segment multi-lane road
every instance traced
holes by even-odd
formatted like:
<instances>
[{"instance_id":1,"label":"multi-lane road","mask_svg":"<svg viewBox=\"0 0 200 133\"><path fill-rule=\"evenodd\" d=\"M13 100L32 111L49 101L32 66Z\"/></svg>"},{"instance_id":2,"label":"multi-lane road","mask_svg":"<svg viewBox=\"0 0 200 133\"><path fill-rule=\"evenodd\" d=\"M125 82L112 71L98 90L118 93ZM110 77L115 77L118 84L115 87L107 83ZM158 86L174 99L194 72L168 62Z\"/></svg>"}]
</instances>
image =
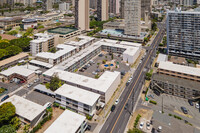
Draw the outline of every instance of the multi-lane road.
<instances>
[{"instance_id":1,"label":"multi-lane road","mask_svg":"<svg viewBox=\"0 0 200 133\"><path fill-rule=\"evenodd\" d=\"M120 97L120 101L116 107L116 109L110 114L102 128L100 132L101 133L124 133L124 131L128 122L130 116L132 111L135 106L135 103L139 96L141 90L144 83L145 73L149 70L152 63L156 55L156 51L157 47L161 41L165 33L165 24L161 23L158 23L158 28L160 29L157 35L152 43L152 45L147 48L146 52L146 56L143 58L142 63L140 63L135 72L133 75L133 78L131 82L125 89ZM128 105L126 109L125 108L126 105Z\"/></svg>"}]
</instances>

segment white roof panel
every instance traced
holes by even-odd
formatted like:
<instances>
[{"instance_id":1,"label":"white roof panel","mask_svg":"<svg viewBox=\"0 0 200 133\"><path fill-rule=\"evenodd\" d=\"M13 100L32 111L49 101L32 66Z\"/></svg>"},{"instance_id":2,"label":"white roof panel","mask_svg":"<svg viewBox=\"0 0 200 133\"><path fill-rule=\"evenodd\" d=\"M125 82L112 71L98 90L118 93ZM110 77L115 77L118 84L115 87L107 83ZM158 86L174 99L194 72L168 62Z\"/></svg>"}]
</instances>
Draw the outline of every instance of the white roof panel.
<instances>
[{"instance_id":1,"label":"white roof panel","mask_svg":"<svg viewBox=\"0 0 200 133\"><path fill-rule=\"evenodd\" d=\"M53 123L44 133L76 133L76 132L84 121L85 121L86 117L71 111L67 110L65 110Z\"/></svg>"},{"instance_id":2,"label":"white roof panel","mask_svg":"<svg viewBox=\"0 0 200 133\"><path fill-rule=\"evenodd\" d=\"M95 104L98 99L99 99L100 95L86 90L84 90L80 88L65 84L63 85L55 91L56 94L61 95L70 99L75 100L82 103L92 106Z\"/></svg>"},{"instance_id":3,"label":"white roof panel","mask_svg":"<svg viewBox=\"0 0 200 133\"><path fill-rule=\"evenodd\" d=\"M180 73L184 73L189 75L200 76L200 69L198 68L181 65L171 63L173 62L167 62L169 61L165 62L161 61L159 64L158 68L161 69L172 71L178 72Z\"/></svg>"},{"instance_id":4,"label":"white roof panel","mask_svg":"<svg viewBox=\"0 0 200 133\"><path fill-rule=\"evenodd\" d=\"M16 95L14 95L12 96L3 102L2 101L1 105L6 102L10 102L15 106L16 110L16 114L22 117L27 119L28 120L32 121L34 119L45 110L45 107L42 106L33 102L28 100Z\"/></svg>"}]
</instances>

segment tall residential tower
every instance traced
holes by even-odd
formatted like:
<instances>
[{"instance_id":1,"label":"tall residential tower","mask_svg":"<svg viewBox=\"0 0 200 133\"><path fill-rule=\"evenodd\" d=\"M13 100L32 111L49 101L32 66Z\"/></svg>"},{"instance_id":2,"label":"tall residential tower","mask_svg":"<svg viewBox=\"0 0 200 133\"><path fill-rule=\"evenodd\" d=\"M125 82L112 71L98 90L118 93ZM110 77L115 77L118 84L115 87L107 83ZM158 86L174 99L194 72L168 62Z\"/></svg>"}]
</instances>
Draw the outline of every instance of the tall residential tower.
<instances>
[{"instance_id":1,"label":"tall residential tower","mask_svg":"<svg viewBox=\"0 0 200 133\"><path fill-rule=\"evenodd\" d=\"M167 14L167 42L168 54L173 55L182 56L188 58L199 60L200 58L200 12L196 12L182 11L179 9L178 11L177 9L174 11L168 11Z\"/></svg>"},{"instance_id":2,"label":"tall residential tower","mask_svg":"<svg viewBox=\"0 0 200 133\"><path fill-rule=\"evenodd\" d=\"M97 15L98 21L105 21L109 19L108 12L108 7L109 3L108 0L97 0Z\"/></svg>"},{"instance_id":3,"label":"tall residential tower","mask_svg":"<svg viewBox=\"0 0 200 133\"><path fill-rule=\"evenodd\" d=\"M84 30L88 30L89 28L89 0L75 0L75 27L78 29Z\"/></svg>"},{"instance_id":4,"label":"tall residential tower","mask_svg":"<svg viewBox=\"0 0 200 133\"><path fill-rule=\"evenodd\" d=\"M125 25L124 34L135 36L140 36L141 30L141 0L124 0L124 11Z\"/></svg>"}]
</instances>

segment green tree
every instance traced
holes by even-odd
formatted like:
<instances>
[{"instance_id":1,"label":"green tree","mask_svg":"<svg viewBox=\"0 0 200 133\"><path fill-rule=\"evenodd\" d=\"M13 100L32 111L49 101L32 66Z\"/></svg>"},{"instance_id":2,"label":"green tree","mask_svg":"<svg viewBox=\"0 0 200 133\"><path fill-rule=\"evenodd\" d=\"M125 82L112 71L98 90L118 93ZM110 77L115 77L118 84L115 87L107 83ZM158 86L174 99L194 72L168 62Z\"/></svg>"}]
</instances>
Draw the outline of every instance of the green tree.
<instances>
[{"instance_id":1,"label":"green tree","mask_svg":"<svg viewBox=\"0 0 200 133\"><path fill-rule=\"evenodd\" d=\"M17 54L23 51L22 50L20 47L12 45L13 46L10 46L5 49L8 53L8 56L12 56Z\"/></svg>"},{"instance_id":2,"label":"green tree","mask_svg":"<svg viewBox=\"0 0 200 133\"><path fill-rule=\"evenodd\" d=\"M0 127L6 124L8 124L11 119L15 116L16 110L14 105L10 102L5 102L7 103L3 103L0 107Z\"/></svg>"},{"instance_id":3,"label":"green tree","mask_svg":"<svg viewBox=\"0 0 200 133\"><path fill-rule=\"evenodd\" d=\"M24 34L23 33L23 37L26 37L34 35L33 34L34 29L32 28L28 28Z\"/></svg>"},{"instance_id":4,"label":"green tree","mask_svg":"<svg viewBox=\"0 0 200 133\"><path fill-rule=\"evenodd\" d=\"M55 47L54 47L50 49L49 52L53 53L57 53L55 52L57 51Z\"/></svg>"},{"instance_id":5,"label":"green tree","mask_svg":"<svg viewBox=\"0 0 200 133\"><path fill-rule=\"evenodd\" d=\"M0 37L0 41L2 39L1 35Z\"/></svg>"},{"instance_id":6,"label":"green tree","mask_svg":"<svg viewBox=\"0 0 200 133\"><path fill-rule=\"evenodd\" d=\"M16 130L19 129L20 125L20 119L16 116L14 117L10 120L10 123Z\"/></svg>"},{"instance_id":7,"label":"green tree","mask_svg":"<svg viewBox=\"0 0 200 133\"><path fill-rule=\"evenodd\" d=\"M150 73L146 73L145 79L147 80L151 80L151 78L152 74Z\"/></svg>"},{"instance_id":8,"label":"green tree","mask_svg":"<svg viewBox=\"0 0 200 133\"><path fill-rule=\"evenodd\" d=\"M146 36L144 39L144 42L148 42L148 38Z\"/></svg>"},{"instance_id":9,"label":"green tree","mask_svg":"<svg viewBox=\"0 0 200 133\"><path fill-rule=\"evenodd\" d=\"M154 21L152 25L152 30L155 31L157 30L157 25Z\"/></svg>"},{"instance_id":10,"label":"green tree","mask_svg":"<svg viewBox=\"0 0 200 133\"><path fill-rule=\"evenodd\" d=\"M5 125L0 128L0 133L16 133L16 132L15 128L11 125Z\"/></svg>"},{"instance_id":11,"label":"green tree","mask_svg":"<svg viewBox=\"0 0 200 133\"><path fill-rule=\"evenodd\" d=\"M13 31L9 31L8 34L11 35L15 35L19 33L15 30L11 30Z\"/></svg>"},{"instance_id":12,"label":"green tree","mask_svg":"<svg viewBox=\"0 0 200 133\"><path fill-rule=\"evenodd\" d=\"M111 35L109 34L107 34L107 38L109 39Z\"/></svg>"},{"instance_id":13,"label":"green tree","mask_svg":"<svg viewBox=\"0 0 200 133\"><path fill-rule=\"evenodd\" d=\"M62 83L60 79L56 76L54 76L51 80L49 86L49 88L53 91L57 90L58 88L62 86Z\"/></svg>"},{"instance_id":14,"label":"green tree","mask_svg":"<svg viewBox=\"0 0 200 133\"><path fill-rule=\"evenodd\" d=\"M29 38L25 38L27 37L24 38L14 39L10 41L10 45L14 45L19 47L24 51L29 51L30 47L30 41L33 39Z\"/></svg>"},{"instance_id":15,"label":"green tree","mask_svg":"<svg viewBox=\"0 0 200 133\"><path fill-rule=\"evenodd\" d=\"M8 41L4 41L4 39L1 43L0 41L0 49L4 49L10 46L10 42Z\"/></svg>"},{"instance_id":16,"label":"green tree","mask_svg":"<svg viewBox=\"0 0 200 133\"><path fill-rule=\"evenodd\" d=\"M7 56L7 51L4 49L0 49L0 59L6 56Z\"/></svg>"}]
</instances>

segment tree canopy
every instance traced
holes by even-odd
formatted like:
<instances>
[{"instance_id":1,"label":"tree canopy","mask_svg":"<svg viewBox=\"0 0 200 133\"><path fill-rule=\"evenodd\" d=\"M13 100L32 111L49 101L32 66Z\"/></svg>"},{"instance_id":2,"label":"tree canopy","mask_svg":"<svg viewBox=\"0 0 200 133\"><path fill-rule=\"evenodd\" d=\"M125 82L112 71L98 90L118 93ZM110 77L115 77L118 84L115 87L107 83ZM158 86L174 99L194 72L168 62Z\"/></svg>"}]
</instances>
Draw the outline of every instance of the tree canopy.
<instances>
[{"instance_id":1,"label":"tree canopy","mask_svg":"<svg viewBox=\"0 0 200 133\"><path fill-rule=\"evenodd\" d=\"M8 53L9 56L13 56L20 53L21 51L22 53L22 49L20 47L12 45L13 46L10 46L5 49Z\"/></svg>"},{"instance_id":2,"label":"tree canopy","mask_svg":"<svg viewBox=\"0 0 200 133\"><path fill-rule=\"evenodd\" d=\"M0 127L10 122L11 119L15 116L16 110L14 105L10 102L5 102L7 103L3 103L0 107Z\"/></svg>"},{"instance_id":3,"label":"tree canopy","mask_svg":"<svg viewBox=\"0 0 200 133\"><path fill-rule=\"evenodd\" d=\"M54 76L51 80L49 86L49 88L53 91L57 90L58 88L62 86L62 83L60 79L56 76Z\"/></svg>"},{"instance_id":4,"label":"tree canopy","mask_svg":"<svg viewBox=\"0 0 200 133\"><path fill-rule=\"evenodd\" d=\"M0 133L16 133L15 128L11 125L5 125L0 128Z\"/></svg>"}]
</instances>

